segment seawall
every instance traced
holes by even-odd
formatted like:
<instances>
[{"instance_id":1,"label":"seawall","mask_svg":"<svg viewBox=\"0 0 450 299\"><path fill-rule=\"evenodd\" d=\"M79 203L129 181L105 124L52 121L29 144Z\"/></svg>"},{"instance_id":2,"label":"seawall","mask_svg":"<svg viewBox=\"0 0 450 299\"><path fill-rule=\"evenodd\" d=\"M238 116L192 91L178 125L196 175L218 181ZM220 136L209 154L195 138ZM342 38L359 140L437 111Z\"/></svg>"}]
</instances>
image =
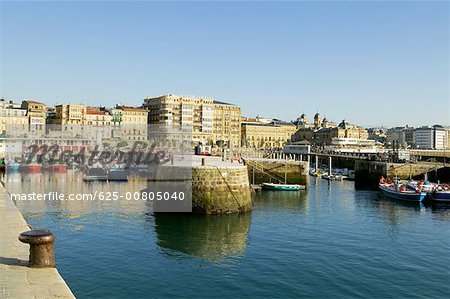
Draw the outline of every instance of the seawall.
<instances>
[{"instance_id":1,"label":"seawall","mask_svg":"<svg viewBox=\"0 0 450 299\"><path fill-rule=\"evenodd\" d=\"M73 294L61 276L56 268L45 268L39 269L27 267L29 252L29 245L20 242L18 239L19 234L24 231L30 230L30 228L17 208L10 198L3 185L0 182L0 298L75 298ZM57 238L54 244L57 250Z\"/></svg>"}]
</instances>

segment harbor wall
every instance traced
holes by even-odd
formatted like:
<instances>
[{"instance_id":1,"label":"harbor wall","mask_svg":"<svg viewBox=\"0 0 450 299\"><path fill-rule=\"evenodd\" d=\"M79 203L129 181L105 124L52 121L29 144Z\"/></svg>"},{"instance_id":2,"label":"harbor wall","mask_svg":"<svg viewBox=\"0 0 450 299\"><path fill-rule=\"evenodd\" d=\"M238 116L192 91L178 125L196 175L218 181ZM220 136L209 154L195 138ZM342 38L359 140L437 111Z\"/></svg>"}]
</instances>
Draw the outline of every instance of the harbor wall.
<instances>
[{"instance_id":1,"label":"harbor wall","mask_svg":"<svg viewBox=\"0 0 450 299\"><path fill-rule=\"evenodd\" d=\"M247 166L220 167L206 167L194 167L192 174L192 209L194 213L211 214L228 214L240 212L244 212L252 210L252 203L251 190L248 178Z\"/></svg>"},{"instance_id":2,"label":"harbor wall","mask_svg":"<svg viewBox=\"0 0 450 299\"><path fill-rule=\"evenodd\" d=\"M56 268L33 268L27 267L29 256L29 245L20 242L18 238L21 232L30 230L30 228L4 188L0 181L0 250L1 254L0 259L0 298L75 298L73 294L61 276ZM58 236L56 236L55 247L57 251L58 241Z\"/></svg>"},{"instance_id":3,"label":"harbor wall","mask_svg":"<svg viewBox=\"0 0 450 299\"><path fill-rule=\"evenodd\" d=\"M249 211L252 210L252 199L250 186L247 171L247 167L243 165L225 166L207 166L166 166L158 167L155 172L156 189L165 188L169 191L175 189L192 191L192 212L200 214L229 214ZM163 206L163 202L154 202L154 211L164 211L157 208ZM170 182L172 178L177 178L178 182Z\"/></svg>"},{"instance_id":4,"label":"harbor wall","mask_svg":"<svg viewBox=\"0 0 450 299\"><path fill-rule=\"evenodd\" d=\"M381 176L391 178L396 177L400 179L406 179L411 178L422 179L425 173L432 171L436 168L436 165L425 163L393 163L359 160L355 162L355 189L362 189L368 188L373 189L377 189L379 180Z\"/></svg>"},{"instance_id":5,"label":"harbor wall","mask_svg":"<svg viewBox=\"0 0 450 299\"><path fill-rule=\"evenodd\" d=\"M297 184L308 186L309 184L309 166L307 161L280 160L270 159L246 159L246 163L248 166L248 176L251 184L261 184L267 182L278 183L274 177L274 176L284 181L285 174L286 172L286 178L288 183Z\"/></svg>"}]
</instances>

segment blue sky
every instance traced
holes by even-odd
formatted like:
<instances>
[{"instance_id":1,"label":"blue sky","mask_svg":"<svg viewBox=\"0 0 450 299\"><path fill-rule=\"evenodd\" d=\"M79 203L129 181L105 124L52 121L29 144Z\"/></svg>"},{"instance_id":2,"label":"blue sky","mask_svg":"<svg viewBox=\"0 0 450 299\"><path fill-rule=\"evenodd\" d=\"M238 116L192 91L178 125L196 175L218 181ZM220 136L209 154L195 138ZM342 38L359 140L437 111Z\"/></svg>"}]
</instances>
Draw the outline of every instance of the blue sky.
<instances>
[{"instance_id":1,"label":"blue sky","mask_svg":"<svg viewBox=\"0 0 450 299\"><path fill-rule=\"evenodd\" d=\"M377 126L449 124L449 2L184 2L3 2L1 6L1 96L10 99L32 98L50 104L70 102L110 106L118 102L140 106L144 97L170 93L212 97L240 105L247 116L257 115L292 120L304 112L311 118L317 111L335 121L345 119L356 124Z\"/></svg>"}]
</instances>

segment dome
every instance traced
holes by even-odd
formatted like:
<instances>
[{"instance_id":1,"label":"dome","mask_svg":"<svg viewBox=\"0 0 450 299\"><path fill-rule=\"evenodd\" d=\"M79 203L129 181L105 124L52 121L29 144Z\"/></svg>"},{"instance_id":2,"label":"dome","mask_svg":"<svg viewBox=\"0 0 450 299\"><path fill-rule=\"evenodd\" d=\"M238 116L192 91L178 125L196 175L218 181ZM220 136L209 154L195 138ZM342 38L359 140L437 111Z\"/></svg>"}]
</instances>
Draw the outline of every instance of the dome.
<instances>
[{"instance_id":1,"label":"dome","mask_svg":"<svg viewBox=\"0 0 450 299\"><path fill-rule=\"evenodd\" d=\"M318 113L316 113L314 117L315 119L320 117L320 114Z\"/></svg>"}]
</instances>

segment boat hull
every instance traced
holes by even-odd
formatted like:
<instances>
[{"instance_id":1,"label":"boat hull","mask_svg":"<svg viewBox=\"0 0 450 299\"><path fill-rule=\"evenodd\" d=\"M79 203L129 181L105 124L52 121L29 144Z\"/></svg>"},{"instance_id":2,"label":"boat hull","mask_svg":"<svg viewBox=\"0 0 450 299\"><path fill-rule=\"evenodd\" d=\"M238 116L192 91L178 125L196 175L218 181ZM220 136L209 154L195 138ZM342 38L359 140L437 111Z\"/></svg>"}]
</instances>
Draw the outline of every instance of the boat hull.
<instances>
[{"instance_id":1,"label":"boat hull","mask_svg":"<svg viewBox=\"0 0 450 299\"><path fill-rule=\"evenodd\" d=\"M23 172L30 173L40 173L42 170L42 165L38 164L30 164L26 165L20 165L20 166L19 170Z\"/></svg>"},{"instance_id":2,"label":"boat hull","mask_svg":"<svg viewBox=\"0 0 450 299\"><path fill-rule=\"evenodd\" d=\"M450 204L450 191L437 191L429 194L429 198L431 201L440 202L449 202Z\"/></svg>"},{"instance_id":3,"label":"boat hull","mask_svg":"<svg viewBox=\"0 0 450 299\"><path fill-rule=\"evenodd\" d=\"M264 183L262 184L262 188L263 190L274 191L295 191L304 190L306 186L298 185L279 184Z\"/></svg>"},{"instance_id":4,"label":"boat hull","mask_svg":"<svg viewBox=\"0 0 450 299\"><path fill-rule=\"evenodd\" d=\"M427 193L425 192L419 192L421 193L413 192L400 192L393 189L389 186L383 185L379 185L379 187L383 194L387 197L399 200L405 201L418 202L422 202L426 197Z\"/></svg>"}]
</instances>

